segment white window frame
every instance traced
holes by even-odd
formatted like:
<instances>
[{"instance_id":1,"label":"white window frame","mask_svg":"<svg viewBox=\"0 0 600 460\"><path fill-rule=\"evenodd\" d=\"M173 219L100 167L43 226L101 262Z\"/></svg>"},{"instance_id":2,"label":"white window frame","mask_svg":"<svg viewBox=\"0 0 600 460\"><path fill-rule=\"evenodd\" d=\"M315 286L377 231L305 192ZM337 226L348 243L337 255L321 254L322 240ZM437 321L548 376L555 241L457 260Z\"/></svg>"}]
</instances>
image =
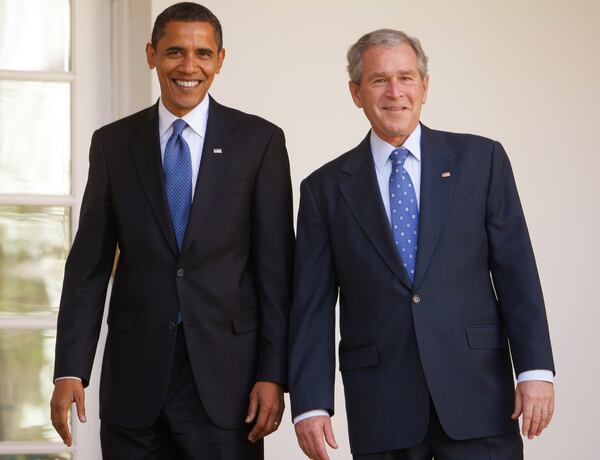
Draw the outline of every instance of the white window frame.
<instances>
[{"instance_id":1,"label":"white window frame","mask_svg":"<svg viewBox=\"0 0 600 460\"><path fill-rule=\"evenodd\" d=\"M109 122L114 118L113 102L113 43L111 26L114 19L111 15L120 0L103 1L91 0L71 0L71 71L63 73L41 72L0 71L0 79L65 82L71 83L71 189L70 195L60 196L34 195L0 195L0 205L66 206L71 208L71 238L75 236L79 215L79 209L87 177L89 144L93 130ZM104 333L99 344L90 385L86 390L86 411L88 423L73 422L74 445L70 448L58 443L40 442L0 442L0 454L53 454L70 452L75 460L101 459L100 450L98 408L98 380L104 341ZM0 317L0 329L25 330L56 329L56 316L49 315L44 317ZM76 413L71 411L72 419L76 419ZM48 420L50 415L48 406Z\"/></svg>"}]
</instances>

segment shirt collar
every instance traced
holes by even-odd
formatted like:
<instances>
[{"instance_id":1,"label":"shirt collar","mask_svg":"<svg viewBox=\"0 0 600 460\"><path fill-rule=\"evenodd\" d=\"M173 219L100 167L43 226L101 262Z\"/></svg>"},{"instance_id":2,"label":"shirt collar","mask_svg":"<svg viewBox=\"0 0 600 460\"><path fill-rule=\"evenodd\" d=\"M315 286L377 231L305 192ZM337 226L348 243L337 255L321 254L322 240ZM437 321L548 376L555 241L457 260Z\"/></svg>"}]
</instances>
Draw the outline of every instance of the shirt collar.
<instances>
[{"instance_id":1,"label":"shirt collar","mask_svg":"<svg viewBox=\"0 0 600 460\"><path fill-rule=\"evenodd\" d=\"M383 168L392 151L397 148L381 139L373 130L371 130L370 139L371 150L376 168L380 170ZM420 122L403 144L402 146L409 150L412 155L419 161L421 160L421 127Z\"/></svg>"},{"instance_id":2,"label":"shirt collar","mask_svg":"<svg viewBox=\"0 0 600 460\"><path fill-rule=\"evenodd\" d=\"M201 138L205 137L209 108L209 98L207 94L200 104L182 117L181 117L193 131L197 133ZM174 121L179 118L170 112L165 106L161 98L158 105L159 127L159 135L161 138L168 133Z\"/></svg>"}]
</instances>

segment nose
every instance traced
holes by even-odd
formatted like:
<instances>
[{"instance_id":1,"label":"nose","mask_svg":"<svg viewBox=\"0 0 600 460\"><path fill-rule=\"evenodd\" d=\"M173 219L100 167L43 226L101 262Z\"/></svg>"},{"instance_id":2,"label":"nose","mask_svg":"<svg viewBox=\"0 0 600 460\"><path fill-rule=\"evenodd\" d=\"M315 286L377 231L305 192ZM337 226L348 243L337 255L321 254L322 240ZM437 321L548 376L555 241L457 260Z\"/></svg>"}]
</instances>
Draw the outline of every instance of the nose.
<instances>
[{"instance_id":1,"label":"nose","mask_svg":"<svg viewBox=\"0 0 600 460\"><path fill-rule=\"evenodd\" d=\"M193 53L186 53L181 65L181 71L182 71L189 74L193 73L195 70L195 57Z\"/></svg>"},{"instance_id":2,"label":"nose","mask_svg":"<svg viewBox=\"0 0 600 460\"><path fill-rule=\"evenodd\" d=\"M402 86L398 80L394 79L390 79L387 86L387 91L388 97L393 98L395 99L400 97L401 96L403 92L402 90Z\"/></svg>"}]
</instances>

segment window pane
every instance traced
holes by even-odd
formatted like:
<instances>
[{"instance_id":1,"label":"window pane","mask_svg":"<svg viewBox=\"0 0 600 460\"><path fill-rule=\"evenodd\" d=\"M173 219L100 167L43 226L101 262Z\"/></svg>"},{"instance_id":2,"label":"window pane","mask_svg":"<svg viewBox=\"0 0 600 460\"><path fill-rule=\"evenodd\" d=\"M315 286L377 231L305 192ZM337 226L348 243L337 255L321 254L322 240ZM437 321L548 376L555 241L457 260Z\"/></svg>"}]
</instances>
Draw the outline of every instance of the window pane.
<instances>
[{"instance_id":1,"label":"window pane","mask_svg":"<svg viewBox=\"0 0 600 460\"><path fill-rule=\"evenodd\" d=\"M0 80L0 148L0 194L22 194L68 195L70 191L70 136L71 110L70 83Z\"/></svg>"},{"instance_id":2,"label":"window pane","mask_svg":"<svg viewBox=\"0 0 600 460\"><path fill-rule=\"evenodd\" d=\"M62 72L69 71L70 65L70 11L69 0L0 0L0 70Z\"/></svg>"},{"instance_id":3,"label":"window pane","mask_svg":"<svg viewBox=\"0 0 600 460\"><path fill-rule=\"evenodd\" d=\"M50 424L49 404L53 388L53 369L55 338L55 330L12 330L0 329L0 395L0 441L24 442L29 441L61 441Z\"/></svg>"},{"instance_id":4,"label":"window pane","mask_svg":"<svg viewBox=\"0 0 600 460\"><path fill-rule=\"evenodd\" d=\"M64 453L62 454L0 454L0 460L72 460L72 455L68 453Z\"/></svg>"},{"instance_id":5,"label":"window pane","mask_svg":"<svg viewBox=\"0 0 600 460\"><path fill-rule=\"evenodd\" d=\"M70 208L56 206L50 207L0 205L0 314L22 314L56 313L58 309L64 266L70 243Z\"/></svg>"}]
</instances>

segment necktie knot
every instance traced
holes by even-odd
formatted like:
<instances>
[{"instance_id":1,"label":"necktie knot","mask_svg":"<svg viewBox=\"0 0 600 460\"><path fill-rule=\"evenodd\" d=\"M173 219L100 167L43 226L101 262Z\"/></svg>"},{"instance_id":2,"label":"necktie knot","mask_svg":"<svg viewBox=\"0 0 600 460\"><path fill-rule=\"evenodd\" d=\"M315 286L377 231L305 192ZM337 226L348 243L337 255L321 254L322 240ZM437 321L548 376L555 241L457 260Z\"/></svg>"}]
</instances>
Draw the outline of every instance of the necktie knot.
<instances>
[{"instance_id":1,"label":"necktie knot","mask_svg":"<svg viewBox=\"0 0 600 460\"><path fill-rule=\"evenodd\" d=\"M178 119L174 121L172 125L173 129L173 134L171 135L179 136L188 125L185 121L181 119Z\"/></svg>"},{"instance_id":2,"label":"necktie knot","mask_svg":"<svg viewBox=\"0 0 600 460\"><path fill-rule=\"evenodd\" d=\"M393 166L402 166L404 163L409 154L409 150L404 147L401 147L397 149L394 149L390 155L390 158L392 161Z\"/></svg>"}]
</instances>

